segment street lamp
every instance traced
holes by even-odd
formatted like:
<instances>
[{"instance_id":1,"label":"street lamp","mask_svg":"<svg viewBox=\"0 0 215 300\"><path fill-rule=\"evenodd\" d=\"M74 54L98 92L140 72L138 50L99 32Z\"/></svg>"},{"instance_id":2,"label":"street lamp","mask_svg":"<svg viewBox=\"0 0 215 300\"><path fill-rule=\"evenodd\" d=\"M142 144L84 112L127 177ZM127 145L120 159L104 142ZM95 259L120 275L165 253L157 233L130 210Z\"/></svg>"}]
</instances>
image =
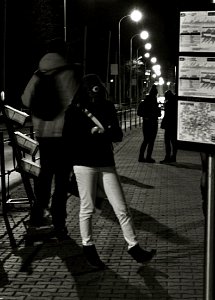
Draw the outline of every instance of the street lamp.
<instances>
[{"instance_id":1,"label":"street lamp","mask_svg":"<svg viewBox=\"0 0 215 300\"><path fill-rule=\"evenodd\" d=\"M128 17L130 17L132 21L137 22L139 22L142 18L142 14L139 10L135 9L131 12L131 14L124 16L119 20L118 25L118 72L119 94L119 105L121 108L121 36L120 38L121 24L122 20Z\"/></svg>"},{"instance_id":2,"label":"street lamp","mask_svg":"<svg viewBox=\"0 0 215 300\"><path fill-rule=\"evenodd\" d=\"M137 55L137 60L142 59L143 68L144 80L139 82L138 74L137 73L136 79L137 77L137 87L136 92L137 98L138 100L138 93L140 89L139 87L139 83L141 84L141 90L143 90L143 83L146 83L147 85L147 81L146 76L148 76L151 74L149 73L148 75L147 70L147 61L150 56L150 53L148 52L144 53L143 56L139 56L139 51L142 47L143 48L145 49L145 45L143 45L137 48L136 57Z\"/></svg>"},{"instance_id":3,"label":"street lamp","mask_svg":"<svg viewBox=\"0 0 215 300\"><path fill-rule=\"evenodd\" d=\"M147 50L151 50L152 46L151 43L146 43L145 46L146 51Z\"/></svg>"},{"instance_id":4,"label":"street lamp","mask_svg":"<svg viewBox=\"0 0 215 300\"><path fill-rule=\"evenodd\" d=\"M64 0L64 41L67 42L67 15L66 17L67 13L67 2L68 1Z\"/></svg>"},{"instance_id":5,"label":"street lamp","mask_svg":"<svg viewBox=\"0 0 215 300\"><path fill-rule=\"evenodd\" d=\"M157 62L157 58L156 57L152 57L151 60L151 61L153 64Z\"/></svg>"},{"instance_id":6,"label":"street lamp","mask_svg":"<svg viewBox=\"0 0 215 300\"><path fill-rule=\"evenodd\" d=\"M137 57L139 57L140 56L139 51L141 48L147 49L145 47L145 45L143 45L137 48ZM149 52L145 52L147 53L144 53L144 57L146 58L149 58L150 57L150 53ZM147 44L149 44L148 42Z\"/></svg>"},{"instance_id":7,"label":"street lamp","mask_svg":"<svg viewBox=\"0 0 215 300\"><path fill-rule=\"evenodd\" d=\"M133 65L132 61L133 55L132 56L133 43L133 39L137 36L138 36L142 39L145 40L149 37L149 33L146 31L142 31L141 33L133 35L130 39L130 74L129 72L130 77L129 84L130 84L129 88L129 92L130 104L132 101L132 65Z\"/></svg>"},{"instance_id":8,"label":"street lamp","mask_svg":"<svg viewBox=\"0 0 215 300\"><path fill-rule=\"evenodd\" d=\"M133 39L137 36L138 36L142 39L145 40L149 37L149 33L148 32L144 30L144 31L141 32L141 33L133 35L130 39L130 62L132 65L132 56L133 56L132 52L133 46L132 48Z\"/></svg>"}]
</instances>

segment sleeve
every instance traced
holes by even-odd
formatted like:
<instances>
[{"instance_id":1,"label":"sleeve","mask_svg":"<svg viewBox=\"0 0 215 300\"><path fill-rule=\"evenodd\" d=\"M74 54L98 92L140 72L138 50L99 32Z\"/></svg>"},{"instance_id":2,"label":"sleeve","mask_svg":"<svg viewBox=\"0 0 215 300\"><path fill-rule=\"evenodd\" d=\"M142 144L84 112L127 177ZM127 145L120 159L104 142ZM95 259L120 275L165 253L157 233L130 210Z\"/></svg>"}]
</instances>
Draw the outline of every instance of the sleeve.
<instances>
[{"instance_id":1,"label":"sleeve","mask_svg":"<svg viewBox=\"0 0 215 300\"><path fill-rule=\"evenodd\" d=\"M141 101L138 106L137 113L137 114L139 117L143 117L144 113L144 101Z\"/></svg>"},{"instance_id":2,"label":"sleeve","mask_svg":"<svg viewBox=\"0 0 215 300\"><path fill-rule=\"evenodd\" d=\"M36 83L38 82L39 78L34 74L29 81L21 97L21 98L23 105L29 108L31 104L31 101L33 97L35 89Z\"/></svg>"},{"instance_id":3,"label":"sleeve","mask_svg":"<svg viewBox=\"0 0 215 300\"><path fill-rule=\"evenodd\" d=\"M106 128L105 127L107 136L111 141L112 142L121 142L123 138L123 133L121 128L119 122L117 114L115 107L113 103L111 103L110 110L110 118Z\"/></svg>"}]
</instances>

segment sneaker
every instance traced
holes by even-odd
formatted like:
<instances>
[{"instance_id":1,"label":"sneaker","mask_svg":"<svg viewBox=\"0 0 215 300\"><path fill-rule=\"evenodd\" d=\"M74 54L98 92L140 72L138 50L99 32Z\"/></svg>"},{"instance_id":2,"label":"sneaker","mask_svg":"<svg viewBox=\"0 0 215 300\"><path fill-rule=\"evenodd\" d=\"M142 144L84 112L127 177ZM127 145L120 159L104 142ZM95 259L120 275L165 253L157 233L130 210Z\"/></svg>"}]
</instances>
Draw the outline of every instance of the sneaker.
<instances>
[{"instance_id":1,"label":"sneaker","mask_svg":"<svg viewBox=\"0 0 215 300\"><path fill-rule=\"evenodd\" d=\"M146 158L145 162L150 163L155 163L156 161L152 158Z\"/></svg>"},{"instance_id":2,"label":"sneaker","mask_svg":"<svg viewBox=\"0 0 215 300\"><path fill-rule=\"evenodd\" d=\"M139 243L128 250L128 252L133 258L134 259L139 263L144 263L148 262L153 258L156 253L156 251L157 250L153 249L150 251L143 250L139 245Z\"/></svg>"},{"instance_id":3,"label":"sneaker","mask_svg":"<svg viewBox=\"0 0 215 300\"><path fill-rule=\"evenodd\" d=\"M86 258L89 264L93 267L100 268L98 269L103 269L105 268L105 264L101 261L96 249L95 245L91 245L87 246L83 246L83 251Z\"/></svg>"}]
</instances>

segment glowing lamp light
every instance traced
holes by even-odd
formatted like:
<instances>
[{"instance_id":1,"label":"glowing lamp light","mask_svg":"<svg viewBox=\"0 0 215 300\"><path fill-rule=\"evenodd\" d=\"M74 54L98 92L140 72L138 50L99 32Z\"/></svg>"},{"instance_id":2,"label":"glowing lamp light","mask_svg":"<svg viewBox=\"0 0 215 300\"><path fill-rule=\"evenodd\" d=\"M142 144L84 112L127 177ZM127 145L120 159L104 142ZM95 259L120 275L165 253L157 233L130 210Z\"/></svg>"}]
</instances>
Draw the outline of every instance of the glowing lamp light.
<instances>
[{"instance_id":1,"label":"glowing lamp light","mask_svg":"<svg viewBox=\"0 0 215 300\"><path fill-rule=\"evenodd\" d=\"M145 40L149 37L149 33L148 32L144 30L144 32L143 30L140 34L141 39Z\"/></svg>"},{"instance_id":2,"label":"glowing lamp light","mask_svg":"<svg viewBox=\"0 0 215 300\"><path fill-rule=\"evenodd\" d=\"M145 45L145 49L148 50L150 50L152 47L151 43L146 43Z\"/></svg>"},{"instance_id":3,"label":"glowing lamp light","mask_svg":"<svg viewBox=\"0 0 215 300\"><path fill-rule=\"evenodd\" d=\"M142 14L139 10L135 9L135 11L134 9L130 15L131 20L135 22L139 22L142 18L143 15Z\"/></svg>"}]
</instances>

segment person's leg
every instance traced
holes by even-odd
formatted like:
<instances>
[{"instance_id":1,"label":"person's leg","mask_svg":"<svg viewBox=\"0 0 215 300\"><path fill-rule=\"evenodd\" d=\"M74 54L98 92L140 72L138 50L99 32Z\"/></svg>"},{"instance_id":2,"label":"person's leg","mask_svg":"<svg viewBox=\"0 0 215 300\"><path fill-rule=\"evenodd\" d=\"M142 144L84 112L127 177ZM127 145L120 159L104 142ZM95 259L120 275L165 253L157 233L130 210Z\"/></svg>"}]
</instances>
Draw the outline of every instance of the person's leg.
<instances>
[{"instance_id":1,"label":"person's leg","mask_svg":"<svg viewBox=\"0 0 215 300\"><path fill-rule=\"evenodd\" d=\"M171 160L172 162L176 162L177 150L177 134L176 130L173 130L171 134L171 138L172 152Z\"/></svg>"},{"instance_id":2,"label":"person's leg","mask_svg":"<svg viewBox=\"0 0 215 300\"><path fill-rule=\"evenodd\" d=\"M110 203L111 204L120 224L124 238L128 245L128 253L138 262L142 263L148 261L152 259L156 252L155 249L149 252L140 248L136 235L134 226L132 220L131 214L130 214L128 205L127 205L123 189L117 173L115 167L110 167L106 168L100 168L101 172L99 179L99 183L104 189Z\"/></svg>"},{"instance_id":3,"label":"person's leg","mask_svg":"<svg viewBox=\"0 0 215 300\"><path fill-rule=\"evenodd\" d=\"M164 135L165 151L165 152L166 153L164 158L161 162L160 160L160 163L168 163L170 162L171 152L171 148L170 135L168 129L166 129Z\"/></svg>"},{"instance_id":4,"label":"person's leg","mask_svg":"<svg viewBox=\"0 0 215 300\"><path fill-rule=\"evenodd\" d=\"M138 160L140 162L144 162L145 160L145 156L144 158L146 147L147 147L147 143L146 140L143 140L143 141L140 148Z\"/></svg>"},{"instance_id":5,"label":"person's leg","mask_svg":"<svg viewBox=\"0 0 215 300\"><path fill-rule=\"evenodd\" d=\"M138 243L129 209L125 199L124 191L123 191L121 183L119 179L118 175L113 167L108 167L110 168L101 168L101 174L99 178L99 185L103 185L106 194L109 201L112 206L115 213L118 219L125 239L128 244L128 248L132 247Z\"/></svg>"},{"instance_id":6,"label":"person's leg","mask_svg":"<svg viewBox=\"0 0 215 300\"><path fill-rule=\"evenodd\" d=\"M143 137L143 141L142 141L139 153L138 161L140 162L144 162L145 160L145 151L148 143L147 139L147 135L146 124L144 127L144 122L142 128Z\"/></svg>"},{"instance_id":7,"label":"person's leg","mask_svg":"<svg viewBox=\"0 0 215 300\"><path fill-rule=\"evenodd\" d=\"M95 208L95 201L97 188L97 184L98 172L93 168L82 166L74 166L74 172L76 177L80 198L80 211L79 215L80 231L82 239L82 244L86 246L94 244L93 240L92 231L92 219Z\"/></svg>"},{"instance_id":8,"label":"person's leg","mask_svg":"<svg viewBox=\"0 0 215 300\"><path fill-rule=\"evenodd\" d=\"M64 144L61 138L56 138L53 147L55 147L55 156L53 159L54 170L55 176L55 183L54 192L52 198L52 202L51 209L53 224L58 235L62 234L66 236L67 232L66 225L67 210L66 212L67 198L67 193L69 178L71 170L70 164L65 153L64 148Z\"/></svg>"},{"instance_id":9,"label":"person's leg","mask_svg":"<svg viewBox=\"0 0 215 300\"><path fill-rule=\"evenodd\" d=\"M150 129L148 133L148 139L149 141L147 150L147 154L146 161L149 162L155 162L153 158L152 160L152 156L154 145L154 143L157 135L158 127L158 123L156 122L154 122L150 125Z\"/></svg>"},{"instance_id":10,"label":"person's leg","mask_svg":"<svg viewBox=\"0 0 215 300\"><path fill-rule=\"evenodd\" d=\"M52 155L49 154L52 152L52 147L50 147L50 142L49 138L41 138L39 139L38 140L39 144L40 158L40 165L41 167L39 176L34 181L34 190L36 199L34 204L33 202L33 205L31 215L31 221L32 225L34 225L38 226L43 225L44 220L43 219L45 210L48 209L51 195L51 189L52 181L54 173L52 159Z\"/></svg>"},{"instance_id":11,"label":"person's leg","mask_svg":"<svg viewBox=\"0 0 215 300\"><path fill-rule=\"evenodd\" d=\"M83 251L88 262L91 266L104 269L105 265L100 259L93 241L92 219L95 208L95 200L97 191L98 173L97 169L83 166L75 166L73 167L77 182L79 192L80 200L80 208L79 217L80 231L83 247Z\"/></svg>"}]
</instances>

